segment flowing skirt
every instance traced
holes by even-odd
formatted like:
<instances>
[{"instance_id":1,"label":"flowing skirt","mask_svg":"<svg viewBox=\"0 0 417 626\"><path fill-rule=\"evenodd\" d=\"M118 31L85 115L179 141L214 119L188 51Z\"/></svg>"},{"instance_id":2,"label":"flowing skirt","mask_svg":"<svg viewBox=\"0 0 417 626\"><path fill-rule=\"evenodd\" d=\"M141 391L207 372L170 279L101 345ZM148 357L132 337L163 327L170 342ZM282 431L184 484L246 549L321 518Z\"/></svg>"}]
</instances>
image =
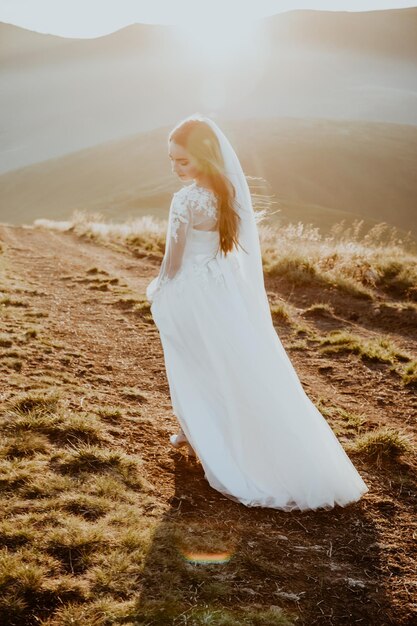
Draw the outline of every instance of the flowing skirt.
<instances>
[{"instance_id":1,"label":"flowing skirt","mask_svg":"<svg viewBox=\"0 0 417 626\"><path fill-rule=\"evenodd\" d=\"M306 394L272 323L268 324L256 315L256 304L246 299L237 272L225 259L216 257L208 261L186 260L180 275L165 285L151 305L151 311L161 339L173 411L201 462L207 480L212 487L226 497L247 506L261 506L291 511L344 506L359 499L369 490L326 420Z\"/></svg>"}]
</instances>

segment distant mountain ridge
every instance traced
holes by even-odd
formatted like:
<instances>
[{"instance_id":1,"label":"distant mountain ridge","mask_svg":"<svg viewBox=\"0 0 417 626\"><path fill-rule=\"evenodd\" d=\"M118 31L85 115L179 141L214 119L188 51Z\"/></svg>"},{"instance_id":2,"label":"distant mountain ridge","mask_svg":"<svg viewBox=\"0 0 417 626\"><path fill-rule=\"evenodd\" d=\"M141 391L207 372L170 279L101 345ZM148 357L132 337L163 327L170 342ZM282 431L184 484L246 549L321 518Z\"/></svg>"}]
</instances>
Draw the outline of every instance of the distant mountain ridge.
<instances>
[{"instance_id":1,"label":"distant mountain ridge","mask_svg":"<svg viewBox=\"0 0 417 626\"><path fill-rule=\"evenodd\" d=\"M378 55L382 54L386 57L396 57L413 62L417 62L417 7L363 12L300 10L275 15L268 18L268 27L274 36L286 41L314 45L322 48L338 50L342 49L366 52L372 55Z\"/></svg>"},{"instance_id":2,"label":"distant mountain ridge","mask_svg":"<svg viewBox=\"0 0 417 626\"><path fill-rule=\"evenodd\" d=\"M195 111L214 111L219 117L233 119L290 117L372 121L417 125L417 8L360 13L325 11L289 11L258 21L258 40L248 42L248 49L228 68L226 62L214 68L199 66L191 44L173 27L136 24L97 39L68 39L36 33L0 22L0 75L2 79L2 142L0 150L0 173L4 172L170 124Z\"/></svg>"}]
</instances>

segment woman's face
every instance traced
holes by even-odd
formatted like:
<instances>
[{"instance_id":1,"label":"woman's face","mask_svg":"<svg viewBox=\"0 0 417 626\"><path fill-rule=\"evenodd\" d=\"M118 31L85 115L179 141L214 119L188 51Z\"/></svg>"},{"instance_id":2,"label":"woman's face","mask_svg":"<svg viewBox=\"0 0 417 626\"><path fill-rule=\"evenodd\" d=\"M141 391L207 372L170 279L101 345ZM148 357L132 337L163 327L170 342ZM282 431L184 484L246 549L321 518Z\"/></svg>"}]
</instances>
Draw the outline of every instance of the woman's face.
<instances>
[{"instance_id":1,"label":"woman's face","mask_svg":"<svg viewBox=\"0 0 417 626\"><path fill-rule=\"evenodd\" d=\"M188 180L196 178L200 175L200 168L198 167L198 163L186 149L172 141L169 141L169 156L173 173L177 175L182 180Z\"/></svg>"}]
</instances>

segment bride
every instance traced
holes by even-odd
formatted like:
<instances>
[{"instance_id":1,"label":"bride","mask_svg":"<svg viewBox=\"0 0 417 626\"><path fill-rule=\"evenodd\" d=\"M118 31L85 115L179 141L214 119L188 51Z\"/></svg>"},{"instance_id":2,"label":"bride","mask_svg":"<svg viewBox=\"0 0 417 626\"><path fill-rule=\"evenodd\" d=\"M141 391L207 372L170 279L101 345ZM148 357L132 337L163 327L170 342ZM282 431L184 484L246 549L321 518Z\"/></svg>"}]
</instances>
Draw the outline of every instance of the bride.
<instances>
[{"instance_id":1,"label":"bride","mask_svg":"<svg viewBox=\"0 0 417 626\"><path fill-rule=\"evenodd\" d=\"M181 427L180 432L170 438L173 446L187 445L190 454L198 456L209 484L226 497L249 507L259 506L291 511L345 506L360 499L368 488L325 419L306 394L274 328L264 284L260 243L249 187L237 156L226 136L210 118L197 113L181 121L171 132L168 139L169 156L173 171L182 181L194 181L173 194L169 214L164 257L158 275L147 286L146 294L161 339L173 411Z\"/></svg>"}]
</instances>

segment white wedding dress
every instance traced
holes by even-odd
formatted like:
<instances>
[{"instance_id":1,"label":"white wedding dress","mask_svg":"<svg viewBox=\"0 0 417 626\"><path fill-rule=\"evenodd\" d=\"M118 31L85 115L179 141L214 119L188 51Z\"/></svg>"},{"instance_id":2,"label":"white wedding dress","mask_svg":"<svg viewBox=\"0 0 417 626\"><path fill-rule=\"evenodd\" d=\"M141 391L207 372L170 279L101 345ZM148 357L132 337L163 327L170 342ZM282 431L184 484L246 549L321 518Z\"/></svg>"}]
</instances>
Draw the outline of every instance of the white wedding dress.
<instances>
[{"instance_id":1,"label":"white wedding dress","mask_svg":"<svg viewBox=\"0 0 417 626\"><path fill-rule=\"evenodd\" d=\"M259 304L246 295L238 262L233 253L224 256L218 252L219 234L216 229L216 198L212 191L192 183L174 193L170 209L165 253L159 274L147 287L147 297L151 304L151 312L161 338L173 410L184 432L200 460L209 484L226 497L247 506L262 506L291 511L344 506L361 498L368 488L325 419L307 396L274 328L270 311L268 316Z\"/></svg>"}]
</instances>

